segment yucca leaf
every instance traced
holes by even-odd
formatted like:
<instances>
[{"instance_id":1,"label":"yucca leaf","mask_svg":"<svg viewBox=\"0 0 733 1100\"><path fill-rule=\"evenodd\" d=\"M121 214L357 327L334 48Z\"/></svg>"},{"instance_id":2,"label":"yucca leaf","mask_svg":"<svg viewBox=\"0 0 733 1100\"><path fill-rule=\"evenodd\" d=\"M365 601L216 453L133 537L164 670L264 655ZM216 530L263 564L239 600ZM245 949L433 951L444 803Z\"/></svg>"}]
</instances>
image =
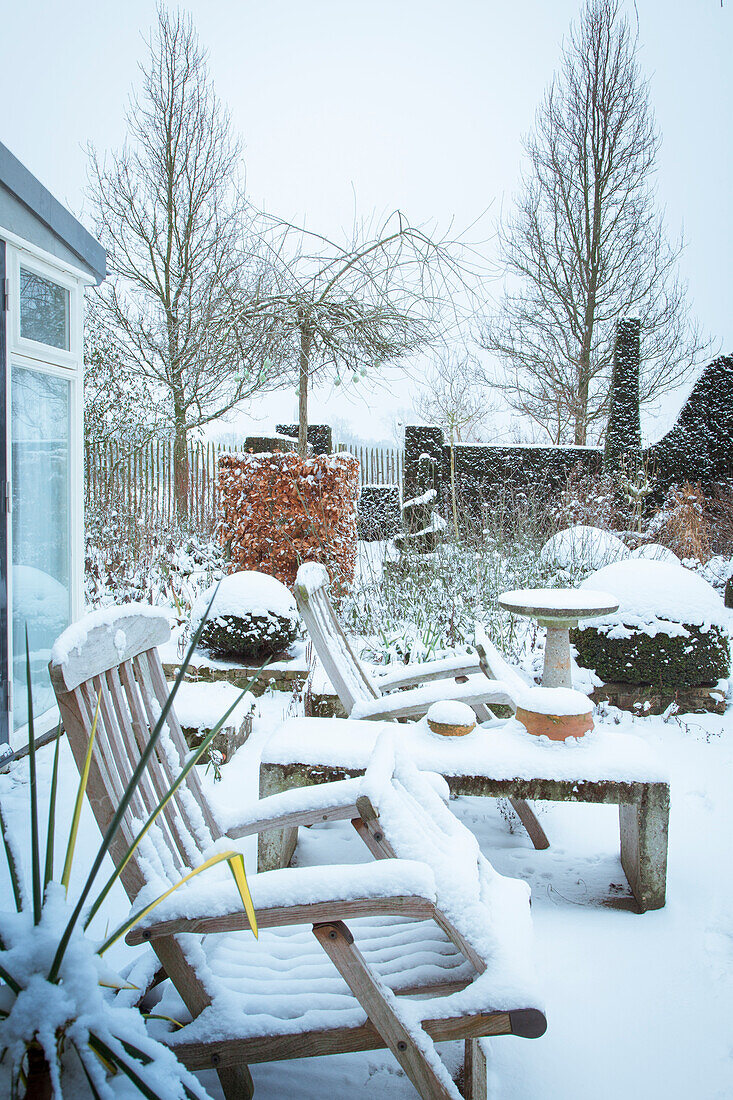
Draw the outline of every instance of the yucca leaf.
<instances>
[{"instance_id":1,"label":"yucca leaf","mask_svg":"<svg viewBox=\"0 0 733 1100\"><path fill-rule=\"evenodd\" d=\"M86 791L97 727L102 693L99 691L84 763L80 777L70 830L61 882L68 895L68 890L79 827L84 798Z\"/></svg>"},{"instance_id":2,"label":"yucca leaf","mask_svg":"<svg viewBox=\"0 0 733 1100\"><path fill-rule=\"evenodd\" d=\"M255 936L258 936L256 916L245 874L243 856L234 850L214 855L178 880L175 884L144 908L131 916L110 935L98 949L97 953L101 955L168 897L180 887L205 870L222 862L227 861L236 883L242 903Z\"/></svg>"},{"instance_id":3,"label":"yucca leaf","mask_svg":"<svg viewBox=\"0 0 733 1100\"><path fill-rule=\"evenodd\" d=\"M118 1035L118 1040L127 1054L139 1061L145 1066L150 1064L153 1060L151 1056L141 1050L128 1041L119 1036Z\"/></svg>"},{"instance_id":4,"label":"yucca leaf","mask_svg":"<svg viewBox=\"0 0 733 1100\"><path fill-rule=\"evenodd\" d=\"M128 1065L122 1057L114 1051L97 1036L90 1033L89 1038L89 1045L91 1049L114 1064L128 1077L147 1100L163 1100L160 1096L142 1079L132 1066Z\"/></svg>"},{"instance_id":5,"label":"yucca leaf","mask_svg":"<svg viewBox=\"0 0 733 1100\"><path fill-rule=\"evenodd\" d=\"M76 1052L87 1080L90 1090L92 1094L93 1100L101 1100L101 1097L85 1063L85 1060L82 1056L77 1046L73 1046Z\"/></svg>"},{"instance_id":6,"label":"yucca leaf","mask_svg":"<svg viewBox=\"0 0 733 1100\"><path fill-rule=\"evenodd\" d=\"M185 1025L179 1021L167 1015L155 1013L144 1013L143 1015L145 1020L160 1020L168 1022L172 1024L179 1029L182 1029Z\"/></svg>"},{"instance_id":7,"label":"yucca leaf","mask_svg":"<svg viewBox=\"0 0 733 1100\"><path fill-rule=\"evenodd\" d=\"M55 827L55 817L60 746L62 726L59 722L56 739L49 804L44 877L44 892L49 883L53 878Z\"/></svg>"},{"instance_id":8,"label":"yucca leaf","mask_svg":"<svg viewBox=\"0 0 733 1100\"><path fill-rule=\"evenodd\" d=\"M178 689L183 680L192 656L200 638L218 590L217 586L191 642L170 693L162 708L146 746L124 792L119 804L105 833L80 896L62 935L49 972L48 980L52 982L56 981L67 946L97 874L128 808L143 773L154 750Z\"/></svg>"},{"instance_id":9,"label":"yucca leaf","mask_svg":"<svg viewBox=\"0 0 733 1100\"><path fill-rule=\"evenodd\" d=\"M17 994L21 992L21 987L2 965L0 965L0 977L8 986L12 990Z\"/></svg>"},{"instance_id":10,"label":"yucca leaf","mask_svg":"<svg viewBox=\"0 0 733 1100\"><path fill-rule=\"evenodd\" d=\"M27 676L28 732L30 786L31 836L32 896L34 924L39 924L41 919L42 903L40 868L40 849L38 827L37 782L31 673L27 623L25 629L26 664Z\"/></svg>"},{"instance_id":11,"label":"yucca leaf","mask_svg":"<svg viewBox=\"0 0 733 1100\"><path fill-rule=\"evenodd\" d=\"M19 913L22 908L22 897L20 883L16 861L9 842L9 833L3 815L1 805L0 807L0 833L1 833L7 861L16 910Z\"/></svg>"},{"instance_id":12,"label":"yucca leaf","mask_svg":"<svg viewBox=\"0 0 733 1100\"><path fill-rule=\"evenodd\" d=\"M88 927L117 879L123 871L140 843L159 815L181 785L193 767L202 757L228 718L255 682L257 678L269 662L269 658L250 680L245 688L220 719L198 747L188 758L180 772L154 810L130 846L122 860L117 863L111 875L93 904L84 922L84 929Z\"/></svg>"}]
</instances>

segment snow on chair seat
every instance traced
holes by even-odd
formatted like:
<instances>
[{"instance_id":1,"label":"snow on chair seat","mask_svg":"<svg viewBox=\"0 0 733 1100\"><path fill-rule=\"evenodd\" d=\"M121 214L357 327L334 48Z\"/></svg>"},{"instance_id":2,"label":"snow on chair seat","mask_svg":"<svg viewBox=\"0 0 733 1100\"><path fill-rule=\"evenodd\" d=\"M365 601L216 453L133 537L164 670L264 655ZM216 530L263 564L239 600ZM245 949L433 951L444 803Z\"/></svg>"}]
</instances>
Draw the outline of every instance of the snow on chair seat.
<instances>
[{"instance_id":1,"label":"snow on chair seat","mask_svg":"<svg viewBox=\"0 0 733 1100\"><path fill-rule=\"evenodd\" d=\"M193 769L127 863L122 882L136 910L217 851L232 849L233 839L272 827L349 817L379 862L367 865L285 869L249 877L263 940L255 943L224 863L178 890L127 936L130 943L149 941L176 991L163 994L174 1005L181 1000L192 1021L168 1040L191 1069L216 1068L226 1100L252 1096L253 1085L246 1063L383 1047L390 1048L423 1100L457 1100L459 1094L435 1051L434 1040L466 1038L468 1066L482 1055L475 1037L495 1034L540 1035L546 1026L529 970L529 900L526 886L497 875L441 800L442 783L421 774L385 741L363 779L278 795L251 808L225 833L213 815ZM138 616L130 605L78 623L54 648L50 670L65 728L78 765L86 755L97 697L100 707L87 792L100 828L107 829L116 804L168 697L157 647L166 632L164 616ZM172 708L163 735L111 851L118 860L182 765L188 751Z\"/></svg>"}]
</instances>

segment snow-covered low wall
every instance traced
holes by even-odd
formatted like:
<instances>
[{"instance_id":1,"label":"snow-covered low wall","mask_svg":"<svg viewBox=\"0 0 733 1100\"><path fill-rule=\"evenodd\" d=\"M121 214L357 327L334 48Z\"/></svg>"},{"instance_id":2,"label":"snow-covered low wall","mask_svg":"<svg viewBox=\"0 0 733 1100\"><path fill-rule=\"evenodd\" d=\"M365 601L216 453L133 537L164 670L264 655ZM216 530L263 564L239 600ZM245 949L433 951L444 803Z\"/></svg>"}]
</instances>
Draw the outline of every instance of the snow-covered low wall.
<instances>
[{"instance_id":1,"label":"snow-covered low wall","mask_svg":"<svg viewBox=\"0 0 733 1100\"><path fill-rule=\"evenodd\" d=\"M289 586L293 584L299 566L305 561L317 561L324 564L336 589L349 585L354 577L357 537L356 504L359 469L358 459L348 454L320 455L304 459L293 453L227 454L219 459L219 483L223 514L220 532L222 541L230 546L230 570L256 570L270 574Z\"/></svg>"}]
</instances>

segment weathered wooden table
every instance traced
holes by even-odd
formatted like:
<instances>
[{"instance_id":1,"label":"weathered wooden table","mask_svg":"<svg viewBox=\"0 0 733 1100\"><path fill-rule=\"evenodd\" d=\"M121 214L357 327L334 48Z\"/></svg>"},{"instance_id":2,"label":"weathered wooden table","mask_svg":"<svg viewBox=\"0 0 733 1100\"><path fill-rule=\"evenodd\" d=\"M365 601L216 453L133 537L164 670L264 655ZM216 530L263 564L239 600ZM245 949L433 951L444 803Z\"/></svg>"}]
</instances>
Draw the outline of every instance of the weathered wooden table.
<instances>
[{"instance_id":1,"label":"weathered wooden table","mask_svg":"<svg viewBox=\"0 0 733 1100\"><path fill-rule=\"evenodd\" d=\"M287 789L351 777L363 773L378 736L385 730L397 735L420 767L444 775L453 794L619 805L621 863L640 911L662 908L665 903L670 794L666 773L646 743L637 737L600 726L583 738L562 743L531 736L513 719L476 730L464 738L443 738L430 732L424 720L410 724L307 718L287 719L275 732L263 750L260 771L260 797ZM297 829L280 829L260 835L259 870L288 865L297 840Z\"/></svg>"}]
</instances>

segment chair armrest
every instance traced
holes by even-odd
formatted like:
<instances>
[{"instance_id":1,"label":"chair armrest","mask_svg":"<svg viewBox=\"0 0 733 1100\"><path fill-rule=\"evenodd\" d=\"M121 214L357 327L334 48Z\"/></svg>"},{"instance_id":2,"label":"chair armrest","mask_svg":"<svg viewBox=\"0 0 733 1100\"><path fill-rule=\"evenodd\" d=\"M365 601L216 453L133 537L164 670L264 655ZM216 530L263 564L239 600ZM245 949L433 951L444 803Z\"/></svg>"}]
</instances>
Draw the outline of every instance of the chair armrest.
<instances>
[{"instance_id":1,"label":"chair armrest","mask_svg":"<svg viewBox=\"0 0 733 1100\"><path fill-rule=\"evenodd\" d=\"M358 815L355 802L360 793L361 777L291 789L268 796L250 805L237 815L236 821L226 820L221 823L226 836L232 839L258 834L269 829L306 826L321 822L335 820L348 820Z\"/></svg>"},{"instance_id":2,"label":"chair armrest","mask_svg":"<svg viewBox=\"0 0 733 1100\"><path fill-rule=\"evenodd\" d=\"M408 690L374 700L358 701L349 716L353 719L394 719L400 717L419 717L425 714L433 703L440 700L451 700L464 702L469 705L480 704L504 704L516 709L515 697L509 686L501 681L492 681L482 674L469 677L468 681L459 684L454 681L436 681Z\"/></svg>"},{"instance_id":3,"label":"chair armrest","mask_svg":"<svg viewBox=\"0 0 733 1100\"><path fill-rule=\"evenodd\" d=\"M434 917L436 892L434 875L428 865L414 860L387 859L367 864L281 869L253 875L249 881L259 927L266 928L375 915L397 914L418 919L428 919ZM175 893L127 934L126 943L139 944L159 937L185 933L204 934L249 929L248 917L240 905L234 904L233 882L231 888L215 893L198 888L195 898L180 897L181 890Z\"/></svg>"},{"instance_id":4,"label":"chair armrest","mask_svg":"<svg viewBox=\"0 0 733 1100\"><path fill-rule=\"evenodd\" d=\"M453 679L458 676L478 674L481 670L478 654L469 654L432 661L408 664L374 679L375 684L380 690L390 692L399 688L417 686L434 680Z\"/></svg>"}]
</instances>

